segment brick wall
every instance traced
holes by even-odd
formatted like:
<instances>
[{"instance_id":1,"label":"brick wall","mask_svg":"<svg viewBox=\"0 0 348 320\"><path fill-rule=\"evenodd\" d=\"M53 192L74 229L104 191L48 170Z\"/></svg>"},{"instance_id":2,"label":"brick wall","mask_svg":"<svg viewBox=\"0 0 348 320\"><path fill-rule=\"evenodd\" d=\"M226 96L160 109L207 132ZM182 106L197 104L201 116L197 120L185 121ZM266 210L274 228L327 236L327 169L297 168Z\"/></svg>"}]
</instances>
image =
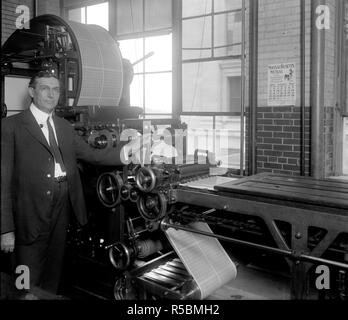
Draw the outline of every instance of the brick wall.
<instances>
[{"instance_id":1,"label":"brick wall","mask_svg":"<svg viewBox=\"0 0 348 320\"><path fill-rule=\"evenodd\" d=\"M324 140L323 138L324 143L325 157L324 161L325 167L325 176L335 175L334 146L334 133L339 134L339 132L335 132L334 128L335 110L335 105L337 101L336 93L337 93L335 85L336 84L335 67L336 48L335 37L336 28L335 30L336 22L335 16L336 12L337 2L338 1L327 1L330 11L330 29L326 30L325 43L325 74L324 105L323 124Z\"/></svg>"},{"instance_id":2,"label":"brick wall","mask_svg":"<svg viewBox=\"0 0 348 320\"><path fill-rule=\"evenodd\" d=\"M258 172L272 172L282 174L300 175L300 173L301 129L301 118L300 107L283 107L259 107L257 116L258 120L257 155L257 160ZM309 120L306 120L306 149L307 153L306 166L306 172L309 172ZM309 111L308 107L306 113L308 118Z\"/></svg>"},{"instance_id":3,"label":"brick wall","mask_svg":"<svg viewBox=\"0 0 348 320\"><path fill-rule=\"evenodd\" d=\"M301 171L301 109L300 105L301 101L300 90L301 81L300 48L300 0L259 0L259 36L258 83L257 138L257 172L269 172L294 175L299 175ZM296 73L296 104L292 106L268 106L267 98L268 90L268 65L280 63L295 63ZM310 65L310 48L309 44L310 34L310 3L306 1L306 18L307 22L306 35L306 85L306 96L307 118L309 115ZM306 137L306 162L305 173L309 175L309 134L310 130L308 118L305 125Z\"/></svg>"},{"instance_id":4,"label":"brick wall","mask_svg":"<svg viewBox=\"0 0 348 320\"><path fill-rule=\"evenodd\" d=\"M259 0L259 32L258 85L257 134L257 172L270 172L294 175L299 175L301 171L301 96L300 33L300 0ZM335 9L336 5L334 0L327 0L330 10L330 30L326 31L325 64L325 110L322 121L322 128L325 153L322 158L326 177L334 172L333 163L333 133L335 93L334 85L335 26ZM296 89L297 93L295 106L268 106L267 98L268 80L268 64L289 63L295 63L296 71ZM310 175L310 80L311 50L310 46L311 40L311 10L310 1L306 1L305 15L306 19L305 45L305 106L306 110L305 131L305 174Z\"/></svg>"},{"instance_id":5,"label":"brick wall","mask_svg":"<svg viewBox=\"0 0 348 320\"><path fill-rule=\"evenodd\" d=\"M300 0L259 0L259 57L258 61L259 65L258 74L259 78L258 95L258 100L259 106L265 106L267 105L268 65L279 63L295 63L296 69L297 95L296 105L300 106L300 96L299 92L300 86ZM307 63L306 74L306 105L309 105L310 56L310 1L306 1L306 59Z\"/></svg>"},{"instance_id":6,"label":"brick wall","mask_svg":"<svg viewBox=\"0 0 348 320\"><path fill-rule=\"evenodd\" d=\"M324 138L325 160L325 175L328 176L334 175L334 120L334 111L335 111L334 107L325 107L324 110L323 124L324 130Z\"/></svg>"}]
</instances>

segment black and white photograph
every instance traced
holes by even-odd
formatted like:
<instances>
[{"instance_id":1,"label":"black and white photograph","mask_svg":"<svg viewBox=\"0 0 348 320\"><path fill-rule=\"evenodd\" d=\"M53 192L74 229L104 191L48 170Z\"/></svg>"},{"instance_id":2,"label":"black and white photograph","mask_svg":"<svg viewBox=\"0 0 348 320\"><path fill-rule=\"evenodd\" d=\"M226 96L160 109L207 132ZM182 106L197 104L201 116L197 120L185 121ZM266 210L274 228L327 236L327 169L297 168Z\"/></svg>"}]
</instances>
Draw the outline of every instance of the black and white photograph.
<instances>
[{"instance_id":1,"label":"black and white photograph","mask_svg":"<svg viewBox=\"0 0 348 320\"><path fill-rule=\"evenodd\" d=\"M14 301L103 302L116 306L125 302L118 316L180 317L199 316L218 319L226 307L242 301L304 301L348 303L348 0L1 0L1 134L0 306Z\"/></svg>"}]
</instances>

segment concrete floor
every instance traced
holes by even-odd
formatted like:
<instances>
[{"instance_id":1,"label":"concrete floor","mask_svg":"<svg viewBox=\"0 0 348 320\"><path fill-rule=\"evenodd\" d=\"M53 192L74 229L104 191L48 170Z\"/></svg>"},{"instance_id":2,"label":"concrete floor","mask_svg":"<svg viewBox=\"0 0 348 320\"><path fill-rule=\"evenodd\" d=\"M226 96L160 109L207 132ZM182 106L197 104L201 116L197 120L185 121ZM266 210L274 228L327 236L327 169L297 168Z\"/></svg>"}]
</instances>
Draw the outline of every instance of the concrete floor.
<instances>
[{"instance_id":1,"label":"concrete floor","mask_svg":"<svg viewBox=\"0 0 348 320\"><path fill-rule=\"evenodd\" d=\"M249 268L243 265L239 265L236 279L231 281L219 289L207 298L207 300L290 300L290 279L282 276L264 272L253 268Z\"/></svg>"}]
</instances>

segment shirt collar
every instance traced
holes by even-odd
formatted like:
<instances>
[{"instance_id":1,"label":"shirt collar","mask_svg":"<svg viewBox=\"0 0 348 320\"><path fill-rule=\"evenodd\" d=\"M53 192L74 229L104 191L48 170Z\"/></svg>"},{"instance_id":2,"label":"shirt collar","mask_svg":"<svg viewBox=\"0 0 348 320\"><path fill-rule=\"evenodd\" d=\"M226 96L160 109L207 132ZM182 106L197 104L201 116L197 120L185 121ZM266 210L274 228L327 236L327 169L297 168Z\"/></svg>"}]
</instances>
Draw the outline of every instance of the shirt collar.
<instances>
[{"instance_id":1,"label":"shirt collar","mask_svg":"<svg viewBox=\"0 0 348 320\"><path fill-rule=\"evenodd\" d=\"M48 114L42 111L38 108L36 107L34 103L31 103L30 108L30 110L38 123L39 124L45 124L47 120L48 117L52 117L52 113Z\"/></svg>"}]
</instances>

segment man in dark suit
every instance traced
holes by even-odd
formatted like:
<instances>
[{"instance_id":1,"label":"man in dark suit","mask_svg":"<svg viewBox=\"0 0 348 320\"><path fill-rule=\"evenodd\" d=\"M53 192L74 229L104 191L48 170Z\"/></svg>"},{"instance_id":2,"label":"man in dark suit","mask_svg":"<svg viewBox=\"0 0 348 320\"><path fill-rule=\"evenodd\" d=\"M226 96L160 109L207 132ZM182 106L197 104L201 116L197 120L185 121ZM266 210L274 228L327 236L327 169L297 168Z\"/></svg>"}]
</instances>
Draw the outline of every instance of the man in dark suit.
<instances>
[{"instance_id":1,"label":"man in dark suit","mask_svg":"<svg viewBox=\"0 0 348 320\"><path fill-rule=\"evenodd\" d=\"M2 120L1 187L1 251L10 252L14 251L17 265L25 265L29 267L31 286L38 287L53 293L57 292L63 259L66 234L70 211L74 213L77 221L81 226L87 223L86 211L82 187L76 160L80 159L96 165L122 165L122 160L120 156L121 145L101 150L94 149L75 133L69 122L54 115L54 110L58 102L60 90L60 83L56 76L42 70L30 80L29 87L29 93L32 98L32 103L29 109L15 115Z\"/></svg>"}]
</instances>

